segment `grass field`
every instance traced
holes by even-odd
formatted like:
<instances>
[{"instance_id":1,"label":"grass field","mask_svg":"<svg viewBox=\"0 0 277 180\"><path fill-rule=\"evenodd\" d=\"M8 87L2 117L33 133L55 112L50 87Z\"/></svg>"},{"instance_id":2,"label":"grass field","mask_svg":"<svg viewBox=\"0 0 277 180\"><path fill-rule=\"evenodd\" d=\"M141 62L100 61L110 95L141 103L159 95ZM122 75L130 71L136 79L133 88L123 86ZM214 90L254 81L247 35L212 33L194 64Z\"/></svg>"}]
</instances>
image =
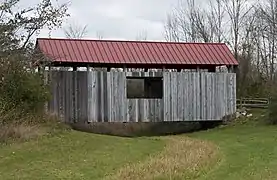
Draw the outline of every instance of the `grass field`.
<instances>
[{"instance_id":1,"label":"grass field","mask_svg":"<svg viewBox=\"0 0 277 180\"><path fill-rule=\"evenodd\" d=\"M218 145L222 154L220 163L210 172L198 179L221 180L221 179L228 180L273 180L277 179L277 173L276 169L277 165L277 126L268 126L263 124L260 120L264 118L262 113L256 113L253 118L243 124L238 124L224 128L211 130L207 132L200 132L189 135L194 138L210 141Z\"/></svg>"},{"instance_id":2,"label":"grass field","mask_svg":"<svg viewBox=\"0 0 277 180\"><path fill-rule=\"evenodd\" d=\"M54 137L44 137L24 143L3 146L0 150L0 179L51 179L100 179L122 167L127 163L145 160L149 155L163 150L165 144L163 141L144 138L130 139L106 136L95 135L78 132L70 131Z\"/></svg>"},{"instance_id":3,"label":"grass field","mask_svg":"<svg viewBox=\"0 0 277 180\"><path fill-rule=\"evenodd\" d=\"M14 143L10 145L0 145L0 179L68 179L138 179L177 179L222 180L249 180L256 179L262 180L277 179L277 127L273 126L267 126L259 124L254 121L256 123L243 123L185 135L159 137L124 138L89 134L73 131L67 131L62 133L57 136L46 136L23 143Z\"/></svg>"}]
</instances>

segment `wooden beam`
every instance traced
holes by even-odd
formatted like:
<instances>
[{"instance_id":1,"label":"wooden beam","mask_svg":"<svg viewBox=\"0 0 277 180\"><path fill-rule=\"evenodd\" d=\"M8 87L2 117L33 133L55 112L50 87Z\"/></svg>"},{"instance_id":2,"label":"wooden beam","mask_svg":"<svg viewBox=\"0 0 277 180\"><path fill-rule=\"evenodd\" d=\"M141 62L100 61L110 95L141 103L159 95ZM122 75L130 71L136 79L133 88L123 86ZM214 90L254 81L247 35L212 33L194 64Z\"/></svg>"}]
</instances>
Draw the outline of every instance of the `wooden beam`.
<instances>
[{"instance_id":1,"label":"wooden beam","mask_svg":"<svg viewBox=\"0 0 277 180\"><path fill-rule=\"evenodd\" d=\"M233 73L237 73L238 71L238 66L233 66Z\"/></svg>"},{"instance_id":2,"label":"wooden beam","mask_svg":"<svg viewBox=\"0 0 277 180\"><path fill-rule=\"evenodd\" d=\"M209 67L208 72L216 72L216 66L214 66L210 68Z\"/></svg>"},{"instance_id":3,"label":"wooden beam","mask_svg":"<svg viewBox=\"0 0 277 180\"><path fill-rule=\"evenodd\" d=\"M127 72L127 69L125 65L123 67L123 72Z\"/></svg>"}]
</instances>

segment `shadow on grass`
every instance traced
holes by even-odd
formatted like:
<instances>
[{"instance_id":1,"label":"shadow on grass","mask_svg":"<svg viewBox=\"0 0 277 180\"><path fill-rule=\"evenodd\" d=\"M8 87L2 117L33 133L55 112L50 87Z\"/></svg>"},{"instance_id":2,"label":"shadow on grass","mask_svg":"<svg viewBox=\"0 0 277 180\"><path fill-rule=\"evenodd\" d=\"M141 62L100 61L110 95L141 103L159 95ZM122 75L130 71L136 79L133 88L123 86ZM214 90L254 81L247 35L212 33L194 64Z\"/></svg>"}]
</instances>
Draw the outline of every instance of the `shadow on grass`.
<instances>
[{"instance_id":1,"label":"shadow on grass","mask_svg":"<svg viewBox=\"0 0 277 180\"><path fill-rule=\"evenodd\" d=\"M180 134L189 133L197 131L205 130L219 126L223 121L209 121L207 122L144 122L146 123L140 122L117 123L107 122L85 123L77 123L69 125L75 130L85 132L110 135L128 137L151 136L175 135Z\"/></svg>"}]
</instances>

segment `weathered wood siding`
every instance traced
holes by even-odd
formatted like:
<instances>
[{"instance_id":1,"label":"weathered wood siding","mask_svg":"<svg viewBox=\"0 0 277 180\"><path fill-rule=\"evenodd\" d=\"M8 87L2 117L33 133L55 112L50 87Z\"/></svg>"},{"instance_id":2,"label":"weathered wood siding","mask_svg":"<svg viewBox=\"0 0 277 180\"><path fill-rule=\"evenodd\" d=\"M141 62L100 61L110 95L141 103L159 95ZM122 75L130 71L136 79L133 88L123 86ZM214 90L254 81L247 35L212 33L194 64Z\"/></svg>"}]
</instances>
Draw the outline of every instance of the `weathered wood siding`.
<instances>
[{"instance_id":1,"label":"weathered wood siding","mask_svg":"<svg viewBox=\"0 0 277 180\"><path fill-rule=\"evenodd\" d=\"M49 110L58 115L68 122L84 121L93 122L149 122L172 121L209 121L220 120L225 116L235 113L236 109L236 75L232 73L184 72L106 72L102 71L82 72L53 71L51 74L51 80L52 100L49 104ZM163 77L163 99L127 99L126 87L127 89L126 76L137 77Z\"/></svg>"}]
</instances>

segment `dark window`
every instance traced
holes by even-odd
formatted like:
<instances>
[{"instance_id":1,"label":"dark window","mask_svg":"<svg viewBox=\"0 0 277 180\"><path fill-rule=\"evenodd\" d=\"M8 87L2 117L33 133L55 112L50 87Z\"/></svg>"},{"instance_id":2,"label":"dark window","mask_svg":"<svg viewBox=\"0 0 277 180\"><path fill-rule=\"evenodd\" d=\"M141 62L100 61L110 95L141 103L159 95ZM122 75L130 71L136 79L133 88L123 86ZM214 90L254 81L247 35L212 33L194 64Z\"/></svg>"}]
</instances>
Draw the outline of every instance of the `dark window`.
<instances>
[{"instance_id":1,"label":"dark window","mask_svg":"<svg viewBox=\"0 0 277 180\"><path fill-rule=\"evenodd\" d=\"M163 79L160 77L127 77L127 98L133 99L136 98L143 98L147 99L148 98L157 99L161 99L163 96Z\"/></svg>"}]
</instances>

